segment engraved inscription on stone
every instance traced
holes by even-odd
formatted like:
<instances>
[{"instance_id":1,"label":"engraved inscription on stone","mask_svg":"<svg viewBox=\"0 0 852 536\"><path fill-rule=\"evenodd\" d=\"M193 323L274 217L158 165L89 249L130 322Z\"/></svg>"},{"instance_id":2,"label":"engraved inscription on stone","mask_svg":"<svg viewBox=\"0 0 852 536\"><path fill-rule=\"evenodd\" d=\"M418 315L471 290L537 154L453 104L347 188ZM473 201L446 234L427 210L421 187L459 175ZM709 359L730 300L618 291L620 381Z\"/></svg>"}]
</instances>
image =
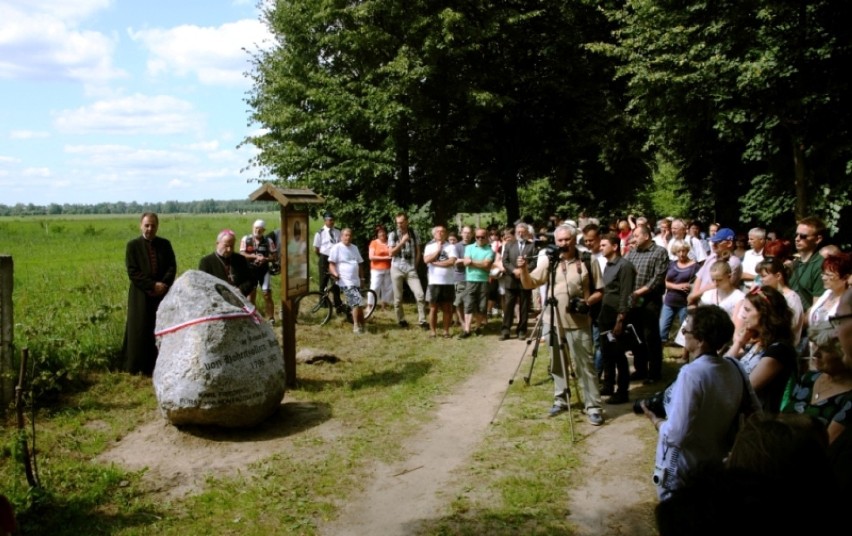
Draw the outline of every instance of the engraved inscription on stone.
<instances>
[{"instance_id":1,"label":"engraved inscription on stone","mask_svg":"<svg viewBox=\"0 0 852 536\"><path fill-rule=\"evenodd\" d=\"M285 378L282 352L271 326L252 314L252 305L237 293L223 287L221 280L202 272L191 270L179 277L158 309L157 323L159 355L153 378L158 401L162 414L173 424L209 424L231 427L244 427L256 425L279 408L284 394ZM172 326L186 326L175 330Z\"/></svg>"}]
</instances>

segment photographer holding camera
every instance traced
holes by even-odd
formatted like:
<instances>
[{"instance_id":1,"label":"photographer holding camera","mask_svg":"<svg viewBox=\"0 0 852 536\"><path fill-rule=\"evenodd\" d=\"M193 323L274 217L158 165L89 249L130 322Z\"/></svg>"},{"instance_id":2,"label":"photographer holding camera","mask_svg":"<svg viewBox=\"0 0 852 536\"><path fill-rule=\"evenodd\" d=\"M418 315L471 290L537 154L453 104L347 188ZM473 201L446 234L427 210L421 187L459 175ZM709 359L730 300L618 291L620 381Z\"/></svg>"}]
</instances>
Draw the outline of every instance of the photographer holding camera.
<instances>
[{"instance_id":1,"label":"photographer holding camera","mask_svg":"<svg viewBox=\"0 0 852 536\"><path fill-rule=\"evenodd\" d=\"M759 409L760 405L744 371L736 360L719 356L719 349L728 344L734 333L734 325L726 312L716 305L701 305L689 312L682 331L685 337L685 348L694 360L681 368L671 390L668 401L664 401L666 417L659 416L643 402L641 406L645 414L659 432L653 478L660 499L664 500L687 482L691 471L708 463L721 463L732 447L733 435L741 413L746 414Z\"/></svg>"},{"instance_id":2,"label":"photographer holding camera","mask_svg":"<svg viewBox=\"0 0 852 536\"><path fill-rule=\"evenodd\" d=\"M553 294L557 302L555 309L564 332L559 335L566 344L568 352L566 359L572 358L587 417L591 424L598 426L604 423L597 377L593 362L593 345L591 331L590 304L600 300L602 295L601 288L596 288L594 294L589 291L589 277L596 281L603 281L599 274L590 274L580 257L576 248L576 228L564 225L556 228L554 234L555 244L547 247L547 255L540 258L534 270L530 273L527 264L527 259L523 257L517 259L515 273L526 290L550 283L551 270L555 271ZM568 410L570 397L567 375L562 369L562 359L553 358L551 364L551 371L554 381L554 403L548 415L552 417ZM599 272L599 265L593 262L592 269ZM543 314L550 314L550 309L544 309ZM559 348L554 348L554 354L558 356Z\"/></svg>"}]
</instances>

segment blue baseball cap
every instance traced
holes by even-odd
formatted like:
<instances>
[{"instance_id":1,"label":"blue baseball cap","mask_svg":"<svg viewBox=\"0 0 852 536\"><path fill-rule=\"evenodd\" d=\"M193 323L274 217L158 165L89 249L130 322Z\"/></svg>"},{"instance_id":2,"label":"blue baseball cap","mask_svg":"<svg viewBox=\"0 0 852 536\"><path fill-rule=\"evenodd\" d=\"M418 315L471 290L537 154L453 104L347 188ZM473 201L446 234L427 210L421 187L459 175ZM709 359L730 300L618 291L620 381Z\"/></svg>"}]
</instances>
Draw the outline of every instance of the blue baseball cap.
<instances>
[{"instance_id":1,"label":"blue baseball cap","mask_svg":"<svg viewBox=\"0 0 852 536\"><path fill-rule=\"evenodd\" d=\"M733 241L735 237L734 231L729 228L720 228L709 240L716 243L724 241Z\"/></svg>"}]
</instances>

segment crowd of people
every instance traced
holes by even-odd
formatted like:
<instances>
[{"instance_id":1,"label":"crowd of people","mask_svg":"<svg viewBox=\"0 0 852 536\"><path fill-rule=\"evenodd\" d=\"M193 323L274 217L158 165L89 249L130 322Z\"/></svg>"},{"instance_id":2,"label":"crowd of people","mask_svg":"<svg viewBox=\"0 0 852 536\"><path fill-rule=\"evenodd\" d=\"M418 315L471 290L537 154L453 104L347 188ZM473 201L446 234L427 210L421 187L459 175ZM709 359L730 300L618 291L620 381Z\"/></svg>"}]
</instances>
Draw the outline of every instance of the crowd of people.
<instances>
[{"instance_id":1,"label":"crowd of people","mask_svg":"<svg viewBox=\"0 0 852 536\"><path fill-rule=\"evenodd\" d=\"M638 400L633 409L648 416L659 431L655 477L661 500L687 500L678 492L691 489L691 475L714 463L728 471L732 453L736 427L749 415L764 422L788 413L812 417L839 491L850 490L848 422L852 417L852 255L831 244L825 224L817 217L801 218L790 240L760 226L741 233L713 222L704 233L699 222L667 217L655 222L633 215L605 224L582 213L576 222L552 217L538 228L526 221L480 227L466 225L456 230L437 223L426 237L413 228L404 212L394 215L394 229L376 226L364 260L349 228L337 229L329 212L313 240L322 287L330 276L336 281L335 302L343 294L353 309L354 333L365 333L359 290L369 282L383 308L393 307L397 327L408 328L406 286L416 307L417 323L429 338L466 338L488 334L489 318L498 316L500 326L492 332L499 340L535 338L549 344L555 391L548 416L558 416L570 407L569 373L573 373L587 420L597 426L604 423L604 404L627 404L631 382L660 386L659 408ZM125 343L127 371L150 374L157 353L152 338L154 311L175 278L174 254L167 240L157 238L157 215L143 214L140 237L127 244L127 269L131 282ZM253 301L258 285L265 299L266 317L274 319L268 268L278 245L264 234L266 224L258 219L235 253L236 234L227 229L218 234L215 252L202 259L199 268L232 283ZM663 352L667 345L685 361L674 382L663 386ZM424 263L426 270L425 291L418 270ZM749 430L776 429L760 424Z\"/></svg>"}]
</instances>

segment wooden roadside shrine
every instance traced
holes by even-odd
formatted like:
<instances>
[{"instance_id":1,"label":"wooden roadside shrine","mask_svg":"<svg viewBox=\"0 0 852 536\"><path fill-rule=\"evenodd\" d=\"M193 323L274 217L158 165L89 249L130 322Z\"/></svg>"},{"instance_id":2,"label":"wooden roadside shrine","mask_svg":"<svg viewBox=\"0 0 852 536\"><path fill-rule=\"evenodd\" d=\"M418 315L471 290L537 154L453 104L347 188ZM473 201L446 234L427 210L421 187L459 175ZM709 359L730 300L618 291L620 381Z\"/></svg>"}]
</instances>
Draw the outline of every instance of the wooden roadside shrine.
<instances>
[{"instance_id":1,"label":"wooden roadside shrine","mask_svg":"<svg viewBox=\"0 0 852 536\"><path fill-rule=\"evenodd\" d=\"M325 203L325 199L308 189L289 189L281 188L269 183L265 183L249 195L250 201L277 201L280 205L280 235L278 249L281 268L281 294L280 315L287 387L293 388L296 383L295 301L309 290L309 277L310 245L307 240L310 235L308 211L308 205L317 205Z\"/></svg>"}]
</instances>

